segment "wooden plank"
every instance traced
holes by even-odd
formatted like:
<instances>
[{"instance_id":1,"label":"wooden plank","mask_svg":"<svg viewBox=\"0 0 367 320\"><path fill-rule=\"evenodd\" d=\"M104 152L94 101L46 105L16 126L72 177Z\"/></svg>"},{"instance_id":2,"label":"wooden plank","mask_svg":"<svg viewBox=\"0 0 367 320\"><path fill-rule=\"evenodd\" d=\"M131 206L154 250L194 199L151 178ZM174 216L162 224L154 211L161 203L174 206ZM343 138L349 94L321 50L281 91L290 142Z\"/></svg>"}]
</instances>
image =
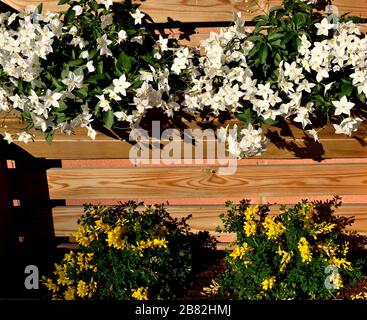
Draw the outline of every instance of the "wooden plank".
<instances>
[{"instance_id":1,"label":"wooden plank","mask_svg":"<svg viewBox=\"0 0 367 320\"><path fill-rule=\"evenodd\" d=\"M168 17L174 20L179 20L185 22L231 21L233 12L241 11L246 20L251 20L253 16L258 15L268 11L271 6L282 4L282 0L203 0L147 0L142 3L141 10L147 13L153 18L155 22L166 22ZM361 0L357 1L349 0L334 0L332 4L338 8L340 14L348 13L365 18L367 17L367 0ZM40 1L34 0L3 0L3 2L18 10L30 5L37 6ZM43 0L45 10L57 11L62 9L57 4L59 0Z\"/></svg>"},{"instance_id":2,"label":"wooden plank","mask_svg":"<svg viewBox=\"0 0 367 320\"><path fill-rule=\"evenodd\" d=\"M264 11L268 11L269 0L227 0L223 1L219 0L147 0L142 2L140 10L150 15L156 23L168 22L168 18L185 22L213 22L232 21L233 17L233 12L242 12L245 19L250 20L255 16L260 14ZM20 10L27 6L36 6L41 2L36 0L4 0L3 2L16 9ZM65 9L65 5L61 7L57 5L58 0L47 0L42 2L44 6L44 10L53 11L60 11ZM270 1L277 3L278 1Z\"/></svg>"},{"instance_id":3,"label":"wooden plank","mask_svg":"<svg viewBox=\"0 0 367 320\"><path fill-rule=\"evenodd\" d=\"M360 158L367 157L367 124L363 123L358 132L354 133L352 137L347 137L343 135L336 135L332 126L327 126L319 132L320 140L321 144L315 142L309 138L305 139L305 133L300 129L290 125L288 129L282 129L275 127L265 127L264 132L271 141L266 152L262 154L259 158L268 159L289 159L302 157L303 158L317 159L344 158ZM117 139L116 136L98 132L96 140L91 140L86 134L86 129L77 129L74 134L70 136L59 133L56 134L52 144L47 144L42 135L37 133L34 141L27 144L16 142L14 143L33 156L37 157L51 159L129 159L131 143L125 140L129 140L127 132L122 132L121 137L122 140ZM24 128L24 124L18 120L11 118L3 120L8 132L14 135L19 132ZM200 124L182 121L183 126L189 128L200 128ZM185 146L182 142L181 147L181 158L185 155L184 150ZM203 158L207 157L207 149L205 141ZM214 128L220 124L214 122L212 126ZM233 124L235 120L221 125ZM164 145L170 142L167 140L161 142ZM196 148L191 146L192 150Z\"/></svg>"},{"instance_id":4,"label":"wooden plank","mask_svg":"<svg viewBox=\"0 0 367 320\"><path fill-rule=\"evenodd\" d=\"M6 257L12 251L12 247L15 243L15 237L13 227L13 218L11 193L9 181L8 176L8 171L6 161L0 159L0 261Z\"/></svg>"},{"instance_id":5,"label":"wooden plank","mask_svg":"<svg viewBox=\"0 0 367 320\"><path fill-rule=\"evenodd\" d=\"M214 235L219 235L216 231L217 226L222 226L222 225L219 215L227 210L224 206L212 206L167 206L167 210L173 217L178 218L186 217L187 215L192 214L192 218L188 222L193 232L202 231L208 231ZM55 235L69 237L75 236L75 233L78 228L77 220L79 219L83 212L83 207L79 206L60 207L62 206L53 208L53 218ZM344 216L350 218L355 217L356 220L352 227L348 228L348 230L353 230L359 233L367 234L367 205L359 204L351 204L347 205L343 205L335 211L335 215ZM274 206L272 209L271 214L275 214L277 212L278 206Z\"/></svg>"},{"instance_id":6,"label":"wooden plank","mask_svg":"<svg viewBox=\"0 0 367 320\"><path fill-rule=\"evenodd\" d=\"M104 169L48 169L47 174L51 199L99 199L118 198L141 199L167 199L180 197L189 198L214 198L220 196L230 199L236 197L244 197L253 195L262 196L328 195L333 194L346 195L367 194L367 164L305 164L301 165L259 165L239 166L235 175L221 176L217 174L219 168L215 166L191 167L167 167Z\"/></svg>"}]
</instances>

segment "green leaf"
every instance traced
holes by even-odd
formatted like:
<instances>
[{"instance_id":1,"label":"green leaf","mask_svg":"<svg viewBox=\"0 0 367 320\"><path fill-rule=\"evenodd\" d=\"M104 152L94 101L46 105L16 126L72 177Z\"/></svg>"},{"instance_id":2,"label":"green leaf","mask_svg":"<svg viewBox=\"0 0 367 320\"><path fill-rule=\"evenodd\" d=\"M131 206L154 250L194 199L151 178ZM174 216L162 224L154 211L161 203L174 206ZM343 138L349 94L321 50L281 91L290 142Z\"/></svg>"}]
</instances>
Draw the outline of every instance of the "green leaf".
<instances>
[{"instance_id":1,"label":"green leaf","mask_svg":"<svg viewBox=\"0 0 367 320\"><path fill-rule=\"evenodd\" d=\"M366 103L366 96L362 93L357 93L357 96L359 100L363 103Z\"/></svg>"},{"instance_id":2,"label":"green leaf","mask_svg":"<svg viewBox=\"0 0 367 320\"><path fill-rule=\"evenodd\" d=\"M44 137L48 144L51 144L54 136L54 131L52 130L53 131L45 132L44 133Z\"/></svg>"},{"instance_id":3,"label":"green leaf","mask_svg":"<svg viewBox=\"0 0 367 320\"><path fill-rule=\"evenodd\" d=\"M82 59L78 59L70 61L66 64L70 67L75 67L80 65L85 61Z\"/></svg>"},{"instance_id":4,"label":"green leaf","mask_svg":"<svg viewBox=\"0 0 367 320\"><path fill-rule=\"evenodd\" d=\"M267 120L263 120L263 123L267 125L274 125L278 123L280 121L271 119L265 119Z\"/></svg>"},{"instance_id":5,"label":"green leaf","mask_svg":"<svg viewBox=\"0 0 367 320\"><path fill-rule=\"evenodd\" d=\"M35 12L38 12L36 13L41 14L43 9L43 5L41 2L36 8Z\"/></svg>"},{"instance_id":6,"label":"green leaf","mask_svg":"<svg viewBox=\"0 0 367 320\"><path fill-rule=\"evenodd\" d=\"M89 58L90 60L94 58L98 52L99 51L95 48L94 48L90 50L89 53Z\"/></svg>"},{"instance_id":7,"label":"green leaf","mask_svg":"<svg viewBox=\"0 0 367 320\"><path fill-rule=\"evenodd\" d=\"M88 96L88 87L87 85L83 85L76 93L76 94L79 98L84 99Z\"/></svg>"},{"instance_id":8,"label":"green leaf","mask_svg":"<svg viewBox=\"0 0 367 320\"><path fill-rule=\"evenodd\" d=\"M268 39L270 41L275 41L284 37L286 35L283 33L276 32L276 33L269 34Z\"/></svg>"},{"instance_id":9,"label":"green leaf","mask_svg":"<svg viewBox=\"0 0 367 320\"><path fill-rule=\"evenodd\" d=\"M112 110L110 110L108 111L103 113L103 119L104 123L107 128L111 128L113 126L114 122L114 114Z\"/></svg>"},{"instance_id":10,"label":"green leaf","mask_svg":"<svg viewBox=\"0 0 367 320\"><path fill-rule=\"evenodd\" d=\"M246 125L252 122L252 115L253 117L252 111L251 109L247 109L241 114L236 114L236 118L241 121L245 123Z\"/></svg>"},{"instance_id":11,"label":"green leaf","mask_svg":"<svg viewBox=\"0 0 367 320\"><path fill-rule=\"evenodd\" d=\"M260 64L264 65L266 63L268 55L268 48L266 44L264 43L262 44L261 45L259 51L259 60Z\"/></svg>"},{"instance_id":12,"label":"green leaf","mask_svg":"<svg viewBox=\"0 0 367 320\"><path fill-rule=\"evenodd\" d=\"M27 120L31 120L31 116L29 108L27 105L25 105L23 110L21 114L23 119Z\"/></svg>"},{"instance_id":13,"label":"green leaf","mask_svg":"<svg viewBox=\"0 0 367 320\"><path fill-rule=\"evenodd\" d=\"M99 9L99 5L96 1L92 0L94 1L89 1L88 4L93 11L97 11Z\"/></svg>"},{"instance_id":14,"label":"green leaf","mask_svg":"<svg viewBox=\"0 0 367 320\"><path fill-rule=\"evenodd\" d=\"M103 60L102 60L98 62L96 68L98 74L102 74L104 73L103 71L104 69Z\"/></svg>"},{"instance_id":15,"label":"green leaf","mask_svg":"<svg viewBox=\"0 0 367 320\"><path fill-rule=\"evenodd\" d=\"M341 92L338 94L341 99L343 96L350 97L353 92L354 87L352 86L354 85L350 84L344 83L341 87Z\"/></svg>"},{"instance_id":16,"label":"green leaf","mask_svg":"<svg viewBox=\"0 0 367 320\"><path fill-rule=\"evenodd\" d=\"M67 4L72 0L60 0L58 3L58 5L62 5Z\"/></svg>"},{"instance_id":17,"label":"green leaf","mask_svg":"<svg viewBox=\"0 0 367 320\"><path fill-rule=\"evenodd\" d=\"M123 52L121 52L117 60L116 65L118 69L122 72L126 74L130 72L132 65L132 58L127 55Z\"/></svg>"},{"instance_id":18,"label":"green leaf","mask_svg":"<svg viewBox=\"0 0 367 320\"><path fill-rule=\"evenodd\" d=\"M305 26L307 19L304 13L298 12L294 15L294 20L296 28L299 29L303 27L304 26Z\"/></svg>"},{"instance_id":19,"label":"green leaf","mask_svg":"<svg viewBox=\"0 0 367 320\"><path fill-rule=\"evenodd\" d=\"M61 101L59 101L59 106L55 111L59 113L63 112L63 111L67 110L68 106L63 100Z\"/></svg>"},{"instance_id":20,"label":"green leaf","mask_svg":"<svg viewBox=\"0 0 367 320\"><path fill-rule=\"evenodd\" d=\"M63 90L65 86L64 85L61 81L56 78L52 77L52 82L54 86L55 86L57 90Z\"/></svg>"},{"instance_id":21,"label":"green leaf","mask_svg":"<svg viewBox=\"0 0 367 320\"><path fill-rule=\"evenodd\" d=\"M283 7L278 5L279 6L273 6L269 9L269 13L274 12L272 11L277 11L283 9Z\"/></svg>"},{"instance_id":22,"label":"green leaf","mask_svg":"<svg viewBox=\"0 0 367 320\"><path fill-rule=\"evenodd\" d=\"M264 21L269 22L269 17L266 15L257 15L259 16L255 16L252 20L252 21L257 22Z\"/></svg>"},{"instance_id":23,"label":"green leaf","mask_svg":"<svg viewBox=\"0 0 367 320\"><path fill-rule=\"evenodd\" d=\"M76 12L72 9L74 8L69 8L66 13L65 16L65 23L68 24L72 23L74 20L76 16Z\"/></svg>"}]
</instances>

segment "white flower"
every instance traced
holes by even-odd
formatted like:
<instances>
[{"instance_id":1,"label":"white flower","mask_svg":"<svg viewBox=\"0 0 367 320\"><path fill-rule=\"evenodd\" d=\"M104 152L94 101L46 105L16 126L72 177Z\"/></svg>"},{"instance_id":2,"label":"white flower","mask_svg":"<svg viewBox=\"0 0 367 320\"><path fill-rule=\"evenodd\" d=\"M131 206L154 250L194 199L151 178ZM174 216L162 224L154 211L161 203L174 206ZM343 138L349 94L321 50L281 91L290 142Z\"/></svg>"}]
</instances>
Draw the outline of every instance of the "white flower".
<instances>
[{"instance_id":1,"label":"white flower","mask_svg":"<svg viewBox=\"0 0 367 320\"><path fill-rule=\"evenodd\" d=\"M305 131L310 134L314 139L315 142L319 142L319 139L317 131L314 129L309 130Z\"/></svg>"},{"instance_id":2,"label":"white flower","mask_svg":"<svg viewBox=\"0 0 367 320\"><path fill-rule=\"evenodd\" d=\"M96 135L97 135L96 131L93 129L91 125L89 125L88 127L87 125L88 134L87 132L88 137L89 137L94 140L96 139Z\"/></svg>"},{"instance_id":3,"label":"white flower","mask_svg":"<svg viewBox=\"0 0 367 320\"><path fill-rule=\"evenodd\" d=\"M18 141L21 142L23 142L27 144L29 141L33 139L33 136L30 134L24 131L20 133L17 133L18 137Z\"/></svg>"},{"instance_id":4,"label":"white flower","mask_svg":"<svg viewBox=\"0 0 367 320\"><path fill-rule=\"evenodd\" d=\"M309 118L310 111L308 108L304 107L300 107L297 111L297 115L294 119L295 122L298 122L302 124L303 129L309 124L311 124L311 122Z\"/></svg>"},{"instance_id":5,"label":"white flower","mask_svg":"<svg viewBox=\"0 0 367 320\"><path fill-rule=\"evenodd\" d=\"M335 107L336 108L335 113L336 116L343 114L350 116L351 109L353 108L355 104L351 102L350 103L345 95L340 101L332 101L332 103Z\"/></svg>"},{"instance_id":6,"label":"white flower","mask_svg":"<svg viewBox=\"0 0 367 320\"><path fill-rule=\"evenodd\" d=\"M88 59L89 55L89 53L86 49L85 51L82 51L79 56L79 58L86 59Z\"/></svg>"},{"instance_id":7,"label":"white flower","mask_svg":"<svg viewBox=\"0 0 367 320\"><path fill-rule=\"evenodd\" d=\"M257 96L261 96L265 101L268 97L268 96L274 94L274 92L270 87L270 83L266 83L265 85L261 84L258 85L258 90L256 94Z\"/></svg>"},{"instance_id":8,"label":"white flower","mask_svg":"<svg viewBox=\"0 0 367 320\"><path fill-rule=\"evenodd\" d=\"M87 68L89 72L94 72L95 70L95 68L93 64L93 61L89 61L86 65Z\"/></svg>"},{"instance_id":9,"label":"white flower","mask_svg":"<svg viewBox=\"0 0 367 320\"><path fill-rule=\"evenodd\" d=\"M75 12L75 15L78 16L82 14L83 10L81 6L79 5L77 5L72 8Z\"/></svg>"},{"instance_id":10,"label":"white flower","mask_svg":"<svg viewBox=\"0 0 367 320\"><path fill-rule=\"evenodd\" d=\"M104 95L100 95L98 96L97 94L97 98L101 101L99 101L99 105L102 109L103 112L107 112L107 111L111 110L111 108L110 104L108 100L106 100Z\"/></svg>"},{"instance_id":11,"label":"white flower","mask_svg":"<svg viewBox=\"0 0 367 320\"><path fill-rule=\"evenodd\" d=\"M61 99L62 95L62 93L56 92L53 93L52 91L48 89L46 92L46 94L43 98L44 102L46 108L52 107L57 108L59 107L59 100Z\"/></svg>"},{"instance_id":12,"label":"white flower","mask_svg":"<svg viewBox=\"0 0 367 320\"><path fill-rule=\"evenodd\" d=\"M363 120L357 117L355 118L347 118L343 120L340 124L341 125L333 124L333 125L335 129L335 133L338 134L343 134L351 136L352 132L353 132L357 131L359 126L362 122Z\"/></svg>"},{"instance_id":13,"label":"white flower","mask_svg":"<svg viewBox=\"0 0 367 320\"><path fill-rule=\"evenodd\" d=\"M104 8L109 9L111 5L112 7L113 3L113 0L101 0L101 3L106 7Z\"/></svg>"},{"instance_id":14,"label":"white flower","mask_svg":"<svg viewBox=\"0 0 367 320\"><path fill-rule=\"evenodd\" d=\"M106 15L102 15L100 19L101 19L101 25L102 29L105 29L107 26L112 25L113 21L113 13Z\"/></svg>"},{"instance_id":15,"label":"white flower","mask_svg":"<svg viewBox=\"0 0 367 320\"><path fill-rule=\"evenodd\" d=\"M317 35L321 35L328 36L329 32L329 30L333 29L335 26L334 24L330 24L327 18L325 18L320 22L322 23L316 23L315 25L318 30L317 33Z\"/></svg>"},{"instance_id":16,"label":"white flower","mask_svg":"<svg viewBox=\"0 0 367 320\"><path fill-rule=\"evenodd\" d=\"M13 140L12 135L7 132L4 132L4 135L3 140L7 141L9 145L10 144L14 141Z\"/></svg>"},{"instance_id":17,"label":"white flower","mask_svg":"<svg viewBox=\"0 0 367 320\"><path fill-rule=\"evenodd\" d=\"M114 79L113 82L114 88L114 92L120 94L124 96L126 96L126 89L130 87L132 85L126 79L126 77L124 73L119 79Z\"/></svg>"},{"instance_id":18,"label":"white flower","mask_svg":"<svg viewBox=\"0 0 367 320\"><path fill-rule=\"evenodd\" d=\"M169 40L165 38L163 38L160 34L158 42L156 43L158 44L161 51L163 52L168 50L168 42Z\"/></svg>"},{"instance_id":19,"label":"white flower","mask_svg":"<svg viewBox=\"0 0 367 320\"><path fill-rule=\"evenodd\" d=\"M120 30L118 33L118 43L122 43L121 42L126 40L127 38L127 34L125 30Z\"/></svg>"},{"instance_id":20,"label":"white flower","mask_svg":"<svg viewBox=\"0 0 367 320\"><path fill-rule=\"evenodd\" d=\"M146 15L142 13L141 13L139 9L136 9L135 13L130 13L131 15L134 19L134 23L135 25L140 24L142 24L142 18Z\"/></svg>"},{"instance_id":21,"label":"white flower","mask_svg":"<svg viewBox=\"0 0 367 320\"><path fill-rule=\"evenodd\" d=\"M108 39L106 34L104 34L104 35L97 39L97 45L98 43L97 49L99 49L101 55L112 56L112 52L111 51L108 47L112 42L112 41Z\"/></svg>"},{"instance_id":22,"label":"white flower","mask_svg":"<svg viewBox=\"0 0 367 320\"><path fill-rule=\"evenodd\" d=\"M84 76L83 74L77 75L73 72L69 71L68 77L67 78L62 80L63 83L67 86L68 86L68 91L72 91L76 88L81 88L83 84Z\"/></svg>"},{"instance_id":23,"label":"white flower","mask_svg":"<svg viewBox=\"0 0 367 320\"><path fill-rule=\"evenodd\" d=\"M297 90L299 92L305 91L306 92L311 93L311 89L317 85L313 83L311 83L307 80L305 79L298 85Z\"/></svg>"},{"instance_id":24,"label":"white flower","mask_svg":"<svg viewBox=\"0 0 367 320\"><path fill-rule=\"evenodd\" d=\"M111 100L120 101L122 100L120 96L114 91L112 90L108 90L107 92L109 96L109 97Z\"/></svg>"}]
</instances>

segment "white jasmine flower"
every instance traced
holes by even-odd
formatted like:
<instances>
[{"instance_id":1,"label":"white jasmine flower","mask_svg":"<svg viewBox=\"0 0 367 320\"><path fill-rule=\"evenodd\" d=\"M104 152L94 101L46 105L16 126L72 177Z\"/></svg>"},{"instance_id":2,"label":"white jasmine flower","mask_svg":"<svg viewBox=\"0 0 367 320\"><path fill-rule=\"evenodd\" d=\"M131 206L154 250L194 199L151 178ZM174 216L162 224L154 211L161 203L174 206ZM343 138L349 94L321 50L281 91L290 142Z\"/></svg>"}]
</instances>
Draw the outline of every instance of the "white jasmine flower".
<instances>
[{"instance_id":1,"label":"white jasmine flower","mask_svg":"<svg viewBox=\"0 0 367 320\"><path fill-rule=\"evenodd\" d=\"M146 15L142 13L141 13L139 9L135 9L137 10L133 13L130 13L130 14L134 19L134 23L135 25L140 24L142 24L142 18Z\"/></svg>"},{"instance_id":2,"label":"white jasmine flower","mask_svg":"<svg viewBox=\"0 0 367 320\"><path fill-rule=\"evenodd\" d=\"M89 125L88 127L87 125L88 134L87 132L88 137L89 137L93 140L97 139L96 138L97 132L93 129L91 125Z\"/></svg>"},{"instance_id":3,"label":"white jasmine flower","mask_svg":"<svg viewBox=\"0 0 367 320\"><path fill-rule=\"evenodd\" d=\"M104 5L107 10L113 5L113 0L101 0L101 3Z\"/></svg>"},{"instance_id":4,"label":"white jasmine flower","mask_svg":"<svg viewBox=\"0 0 367 320\"><path fill-rule=\"evenodd\" d=\"M132 85L126 79L126 77L124 73L119 79L114 79L113 82L114 88L114 92L120 94L124 96L126 96L126 89L130 87Z\"/></svg>"},{"instance_id":5,"label":"white jasmine flower","mask_svg":"<svg viewBox=\"0 0 367 320\"><path fill-rule=\"evenodd\" d=\"M88 59L89 57L89 53L86 49L85 51L82 51L79 56L79 58L84 59Z\"/></svg>"},{"instance_id":6,"label":"white jasmine flower","mask_svg":"<svg viewBox=\"0 0 367 320\"><path fill-rule=\"evenodd\" d=\"M59 107L59 100L61 99L62 95L62 93L56 92L53 93L51 90L47 89L46 94L43 98L45 107L48 108L52 107L57 108Z\"/></svg>"},{"instance_id":7,"label":"white jasmine flower","mask_svg":"<svg viewBox=\"0 0 367 320\"><path fill-rule=\"evenodd\" d=\"M101 55L112 56L112 52L111 51L108 47L112 42L112 41L108 39L106 34L105 34L97 39L97 45L98 43L97 49L101 51L100 52Z\"/></svg>"},{"instance_id":8,"label":"white jasmine flower","mask_svg":"<svg viewBox=\"0 0 367 320\"><path fill-rule=\"evenodd\" d=\"M351 102L349 102L346 96L345 96L340 99L342 100L336 101L332 101L332 103L335 107L336 108L335 113L336 116L343 114L350 116L351 110L354 106L355 104Z\"/></svg>"},{"instance_id":9,"label":"white jasmine flower","mask_svg":"<svg viewBox=\"0 0 367 320\"><path fill-rule=\"evenodd\" d=\"M362 122L363 120L357 117L355 118L347 118L343 120L340 124L341 125L333 124L333 125L335 129L335 133L338 134L344 134L350 136L351 136L352 133L358 130L358 128Z\"/></svg>"},{"instance_id":10,"label":"white jasmine flower","mask_svg":"<svg viewBox=\"0 0 367 320\"><path fill-rule=\"evenodd\" d=\"M3 140L7 141L9 145L10 144L14 141L13 140L12 135L7 132L4 132L4 135Z\"/></svg>"},{"instance_id":11,"label":"white jasmine flower","mask_svg":"<svg viewBox=\"0 0 367 320\"><path fill-rule=\"evenodd\" d=\"M118 33L118 41L116 42L121 43L123 40L124 42L127 38L127 34L125 30L120 30Z\"/></svg>"},{"instance_id":12,"label":"white jasmine flower","mask_svg":"<svg viewBox=\"0 0 367 320\"><path fill-rule=\"evenodd\" d=\"M17 133L18 137L18 141L20 142L24 142L26 144L31 140L33 140L33 136L30 134L24 131L20 133Z\"/></svg>"},{"instance_id":13,"label":"white jasmine flower","mask_svg":"<svg viewBox=\"0 0 367 320\"><path fill-rule=\"evenodd\" d=\"M320 22L322 23L316 23L315 26L318 29L317 34L317 35L321 35L328 36L330 30L334 28L335 28L335 26L334 24L330 24L327 18L325 18Z\"/></svg>"},{"instance_id":14,"label":"white jasmine flower","mask_svg":"<svg viewBox=\"0 0 367 320\"><path fill-rule=\"evenodd\" d=\"M81 88L83 84L84 76L83 74L77 75L73 72L69 71L68 77L62 80L63 83L68 87L68 91L72 91L76 88Z\"/></svg>"},{"instance_id":15,"label":"white jasmine flower","mask_svg":"<svg viewBox=\"0 0 367 320\"><path fill-rule=\"evenodd\" d=\"M75 15L78 16L82 14L83 10L81 6L79 5L77 5L72 8L75 12Z\"/></svg>"},{"instance_id":16,"label":"white jasmine flower","mask_svg":"<svg viewBox=\"0 0 367 320\"><path fill-rule=\"evenodd\" d=\"M93 61L88 61L88 63L86 65L87 68L90 73L95 71L95 68L93 64Z\"/></svg>"},{"instance_id":17,"label":"white jasmine flower","mask_svg":"<svg viewBox=\"0 0 367 320\"><path fill-rule=\"evenodd\" d=\"M102 109L103 112L107 112L107 111L111 110L111 108L110 104L108 100L106 100L104 95L100 95L98 96L97 94L97 98L101 101L99 101L99 105Z\"/></svg>"},{"instance_id":18,"label":"white jasmine flower","mask_svg":"<svg viewBox=\"0 0 367 320\"><path fill-rule=\"evenodd\" d=\"M105 29L107 26L112 25L113 21L113 13L106 15L102 15L100 19L101 19L101 25L102 29Z\"/></svg>"}]
</instances>

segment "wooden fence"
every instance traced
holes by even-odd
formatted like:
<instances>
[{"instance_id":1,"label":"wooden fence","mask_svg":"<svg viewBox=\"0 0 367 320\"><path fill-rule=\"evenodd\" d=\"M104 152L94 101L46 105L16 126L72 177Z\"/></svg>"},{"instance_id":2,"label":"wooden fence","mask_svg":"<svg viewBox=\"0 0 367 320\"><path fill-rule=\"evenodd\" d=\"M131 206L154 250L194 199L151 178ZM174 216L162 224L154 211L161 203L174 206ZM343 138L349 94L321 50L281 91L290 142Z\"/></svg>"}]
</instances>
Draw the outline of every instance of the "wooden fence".
<instances>
[{"instance_id":1,"label":"wooden fence","mask_svg":"<svg viewBox=\"0 0 367 320\"><path fill-rule=\"evenodd\" d=\"M236 174L231 176L218 175L220 165L204 163L199 165L164 165L160 164L138 165L129 161L130 143L102 133L98 134L95 141L89 139L84 131L78 130L73 136L57 135L51 145L44 142L43 137L37 136L34 143L8 145L0 140L0 237L1 253L5 253L13 241L41 241L58 237L73 237L77 227L77 220L82 212L82 204L86 202L110 204L130 199L143 200L148 203L169 201L169 211L176 217L192 214L191 227L195 230L207 230L213 232L220 223L218 215L225 211L224 204L226 200L238 201L243 198L249 198L255 203L279 202L292 204L302 198L325 199L337 194L343 197L345 203L336 214L357 217L353 229L367 234L367 124L351 137L336 136L328 126L320 132L320 144L305 136L302 131L292 126L288 129L266 128L266 134L272 141L267 150L261 157L239 161ZM147 0L142 7L158 22L166 22L168 16L181 21L199 23L206 22L205 28L210 28L210 22L230 21L234 10L243 10L247 19L279 1L258 1L259 7L255 1L214 0ZM341 1L334 1L341 9L367 18L367 1ZM10 117L3 120L8 132L16 133L24 126L17 119ZM35 1L3 1L17 9L26 5L39 3ZM46 8L55 8L55 1L44 1ZM220 239L225 242L232 240L230 235L225 235ZM182 144L182 150L194 147ZM205 37L205 33L198 35L196 39Z\"/></svg>"}]
</instances>

